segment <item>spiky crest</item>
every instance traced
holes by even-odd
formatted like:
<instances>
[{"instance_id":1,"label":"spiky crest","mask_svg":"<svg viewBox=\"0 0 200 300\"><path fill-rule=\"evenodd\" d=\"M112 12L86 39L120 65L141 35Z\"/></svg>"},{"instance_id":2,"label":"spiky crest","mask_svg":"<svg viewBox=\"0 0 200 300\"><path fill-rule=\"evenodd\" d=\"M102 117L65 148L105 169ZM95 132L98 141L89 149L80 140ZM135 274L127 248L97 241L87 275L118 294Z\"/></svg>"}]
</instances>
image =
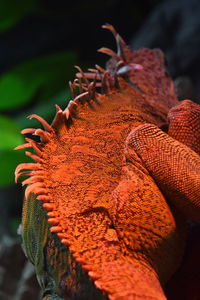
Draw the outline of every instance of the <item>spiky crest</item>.
<instances>
[{"instance_id":1,"label":"spiky crest","mask_svg":"<svg viewBox=\"0 0 200 300\"><path fill-rule=\"evenodd\" d=\"M16 169L15 174L16 182L20 176L26 176L24 175L32 176L32 172L20 172L23 170L28 169L41 171L42 157L42 152L43 144L48 142L52 134L55 134L60 124L67 123L69 119L73 114L77 106L87 102L94 101L96 97L98 87L101 87L103 94L108 94L110 90L116 89L120 88L118 77L121 73L117 69L121 65L125 66L125 62L129 61L129 58L131 51L116 31L112 25L107 24L102 27L111 31L116 40L118 53L117 53L107 48L103 47L97 51L107 54L116 60L116 69L116 73L112 74L98 65L94 66L97 68L88 69L89 72L85 72L78 66L74 67L79 71L76 75L77 78L72 82L70 80L69 85L73 99L69 101L68 106L63 110L56 104L56 113L53 121L51 125L46 122L43 118L35 114L29 115L29 119L35 118L43 124L44 129L26 128L21 131L22 134L30 134L39 136L41 140L41 143L35 141L29 138L24 138L28 143L16 147L15 150L29 148L34 148L35 154L26 151L26 155L32 158L37 164L20 164ZM77 95L76 87L79 87L79 94ZM128 65L123 73L129 70ZM27 180L24 184L31 184ZM28 191L33 191L33 188L29 188ZM30 192L27 192L27 197L28 195Z\"/></svg>"},{"instance_id":2,"label":"spiky crest","mask_svg":"<svg viewBox=\"0 0 200 300\"><path fill-rule=\"evenodd\" d=\"M104 47L98 51L108 54L114 62L114 71L106 70L96 64L95 69L88 69L88 72L83 72L81 68L77 66L75 66L79 72L76 74L76 78L73 82L69 82L69 86L71 91L73 100L69 101L68 106L63 110L56 104L56 113L51 125L47 123L44 119L37 115L33 114L28 118L35 118L40 121L45 130L30 128L22 130L22 134L29 134L36 135L40 137L41 142L37 142L29 138L25 138L26 143L15 148L16 150L19 149L33 148L34 154L26 151L26 155L32 158L36 162L32 163L23 163L18 166L15 171L15 175L16 183L21 176L26 176L30 177L22 181L22 185L28 185L25 192L26 199L31 193L37 194L37 199L43 202L44 209L48 211L48 222L52 225L51 232L56 232L62 243L68 247L76 260L88 274L98 288L106 292L106 287L102 285L98 275L93 269L92 265L88 265L86 261L76 252L67 236L62 230L59 217L55 211L55 206L51 194L51 188L48 184L48 177L47 170L48 166L43 158L44 154L43 147L51 140L56 138L61 126L66 125L66 130L70 125L70 121L76 113L77 108L86 103L90 104L94 101L98 102L95 97L99 94L98 90L100 86L102 94L109 94L110 91L120 89L120 85L119 76L122 76L118 70L123 67L127 68L124 72L129 71L129 68L125 66L131 61L131 52L123 40L115 30L113 26L107 24L102 27L111 31L115 37L117 43L118 53ZM77 86L79 89L79 95L77 92Z\"/></svg>"}]
</instances>

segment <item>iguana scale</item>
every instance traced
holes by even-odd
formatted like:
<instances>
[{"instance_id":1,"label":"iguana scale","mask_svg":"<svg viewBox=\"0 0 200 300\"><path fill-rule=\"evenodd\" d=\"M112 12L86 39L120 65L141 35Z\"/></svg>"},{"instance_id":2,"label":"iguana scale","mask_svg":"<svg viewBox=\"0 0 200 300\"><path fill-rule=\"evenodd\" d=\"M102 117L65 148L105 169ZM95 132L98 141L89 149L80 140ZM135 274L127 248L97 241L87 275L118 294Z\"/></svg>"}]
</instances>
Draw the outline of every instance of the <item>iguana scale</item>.
<instances>
[{"instance_id":1,"label":"iguana scale","mask_svg":"<svg viewBox=\"0 0 200 300\"><path fill-rule=\"evenodd\" d=\"M70 85L73 97L64 111L58 105L55 117L51 125L35 114L29 117L39 119L45 129L23 129L22 134L31 134L40 136L40 143L26 137L27 143L16 148L33 148L35 153L25 152L35 163L22 163L16 169L16 181L21 176L30 176L22 182L26 186L22 225L25 249L34 264L37 264L36 271L42 287L46 290L48 283L47 275L51 273L54 294L67 299L97 299L125 300L137 299L165 300L164 288L166 283L175 272L180 264L183 256L186 238L186 217L200 221L200 162L199 157L200 107L189 100L178 102L172 81L165 69L163 53L159 50L143 49L132 51L111 25L105 25L114 35L117 42L118 53L104 47L99 50L111 56L105 69L98 66L85 73L78 67L77 78ZM89 278L94 284L87 296L78 285L78 266L88 274ZM49 228L45 225L46 217L42 212L42 207L41 202L47 212ZM98 295L94 293L95 288L101 291ZM71 272L69 276L65 274L71 267ZM38 240L30 241L36 235ZM44 277L44 269L49 270ZM44 227L39 223L44 220ZM77 85L80 92L77 96Z\"/></svg>"}]
</instances>

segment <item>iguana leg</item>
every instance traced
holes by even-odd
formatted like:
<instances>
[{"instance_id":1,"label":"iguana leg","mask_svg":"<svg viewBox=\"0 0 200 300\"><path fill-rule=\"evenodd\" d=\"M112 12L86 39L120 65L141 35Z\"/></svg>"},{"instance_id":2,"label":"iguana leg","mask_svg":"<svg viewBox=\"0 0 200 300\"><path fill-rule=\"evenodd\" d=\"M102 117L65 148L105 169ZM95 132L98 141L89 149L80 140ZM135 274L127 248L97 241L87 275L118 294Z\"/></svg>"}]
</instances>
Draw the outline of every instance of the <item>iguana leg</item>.
<instances>
[{"instance_id":1,"label":"iguana leg","mask_svg":"<svg viewBox=\"0 0 200 300\"><path fill-rule=\"evenodd\" d=\"M169 128L169 133L171 136L161 131L157 126L150 124L144 124L134 129L129 135L127 139L126 146L129 151L129 155L134 157L136 152L143 164L146 168L168 200L176 206L186 217L191 218L197 221L200 221L200 166L199 149L200 145L199 141L200 135L200 106L188 100L185 100L177 107L171 110L170 114L171 124Z\"/></svg>"},{"instance_id":2,"label":"iguana leg","mask_svg":"<svg viewBox=\"0 0 200 300\"><path fill-rule=\"evenodd\" d=\"M112 197L113 206L110 214L112 218L114 226L120 239L124 246L126 255L138 260L141 270L144 264L151 267L157 275L157 277L151 285L147 299L153 299L153 293L158 283L165 284L178 267L182 258L185 241L185 220L181 219L175 219L165 199L154 181L142 165L140 160L135 154L134 162L130 160L128 149L125 152L124 165L122 171L122 180L114 191ZM163 299L164 295L159 295L158 299ZM138 276L138 280L142 281L142 277ZM182 227L182 233L180 229Z\"/></svg>"}]
</instances>

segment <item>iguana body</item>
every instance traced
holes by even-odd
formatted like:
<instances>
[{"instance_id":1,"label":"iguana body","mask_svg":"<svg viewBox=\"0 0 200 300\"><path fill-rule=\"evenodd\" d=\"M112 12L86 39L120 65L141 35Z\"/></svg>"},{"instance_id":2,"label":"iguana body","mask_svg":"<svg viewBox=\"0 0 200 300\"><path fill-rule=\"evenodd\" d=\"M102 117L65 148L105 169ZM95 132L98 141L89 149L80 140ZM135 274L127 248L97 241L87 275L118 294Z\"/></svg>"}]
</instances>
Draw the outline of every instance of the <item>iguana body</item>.
<instances>
[{"instance_id":1,"label":"iguana body","mask_svg":"<svg viewBox=\"0 0 200 300\"><path fill-rule=\"evenodd\" d=\"M16 170L16 178L22 175L30 175L22 184L28 184L25 195L27 204L32 194L38 195L37 199L44 202L43 206L48 212L48 221L52 226L49 231L55 232L70 252L75 260L88 275L98 289L109 299L166 299L162 288L179 266L183 255L186 236L185 217L192 217L199 221L199 179L199 165L198 147L199 129L193 131L197 142L193 143L186 129L182 129L185 120L181 115L175 118L181 125L180 135L172 127L178 128L173 119L177 112L171 112L172 124L168 130L172 138L157 127L168 128L167 116L170 109L178 104L172 82L164 67L163 57L160 51L144 49L132 52L111 26L105 26L115 34L119 50L117 55L105 47L100 50L112 56L106 71L100 68L84 74L81 70L71 87L74 99L63 112L58 106L57 113L51 126L38 116L32 114L43 123L45 130L27 129L22 133L32 133L41 136L41 144L28 139L28 143L17 148L34 147L35 155L31 155L36 163L19 165ZM195 116L189 125L189 130L198 124L199 107L188 100L189 109ZM65 291L62 295L66 300L71 292L69 283L65 282L61 284ZM23 230L26 234L28 226L34 226L27 223L27 210L23 212ZM75 85L78 84L82 94L76 96ZM96 86L101 86L102 92L96 93ZM32 170L27 173L21 171L25 169ZM186 143L189 148L176 140ZM79 299L77 295L70 298ZM88 78L94 80L90 84ZM43 247L40 243L41 252Z\"/></svg>"}]
</instances>

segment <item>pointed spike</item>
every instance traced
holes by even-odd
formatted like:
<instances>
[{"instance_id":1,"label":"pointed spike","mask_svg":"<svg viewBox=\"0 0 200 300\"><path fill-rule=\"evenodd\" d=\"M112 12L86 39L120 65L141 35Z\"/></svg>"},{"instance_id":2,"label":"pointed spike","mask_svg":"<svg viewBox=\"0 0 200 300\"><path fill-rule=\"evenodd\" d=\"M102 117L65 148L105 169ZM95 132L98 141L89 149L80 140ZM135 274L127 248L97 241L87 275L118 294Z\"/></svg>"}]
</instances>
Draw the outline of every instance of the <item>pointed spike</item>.
<instances>
[{"instance_id":1,"label":"pointed spike","mask_svg":"<svg viewBox=\"0 0 200 300\"><path fill-rule=\"evenodd\" d=\"M41 157L42 156L42 152L39 147L40 147L39 143L36 142L31 139L27 138L24 139L29 143L36 153L37 155Z\"/></svg>"},{"instance_id":2,"label":"pointed spike","mask_svg":"<svg viewBox=\"0 0 200 300\"><path fill-rule=\"evenodd\" d=\"M65 115L62 109L57 105L56 106L57 111L55 116L51 125L55 130L55 131L58 130L58 129L61 125L62 124L66 123L65 122Z\"/></svg>"},{"instance_id":3,"label":"pointed spike","mask_svg":"<svg viewBox=\"0 0 200 300\"><path fill-rule=\"evenodd\" d=\"M61 240L66 238L67 237L65 233L60 232L56 234L58 235L58 236Z\"/></svg>"},{"instance_id":4,"label":"pointed spike","mask_svg":"<svg viewBox=\"0 0 200 300\"><path fill-rule=\"evenodd\" d=\"M125 61L121 60L117 62L116 66L116 70L117 70L122 67L124 66L124 62Z\"/></svg>"},{"instance_id":5,"label":"pointed spike","mask_svg":"<svg viewBox=\"0 0 200 300\"><path fill-rule=\"evenodd\" d=\"M54 205L51 203L44 203L43 205L44 209L46 209L48 211L52 211L54 209Z\"/></svg>"},{"instance_id":6,"label":"pointed spike","mask_svg":"<svg viewBox=\"0 0 200 300\"><path fill-rule=\"evenodd\" d=\"M76 259L80 257L80 254L78 253L73 253L73 257Z\"/></svg>"},{"instance_id":7,"label":"pointed spike","mask_svg":"<svg viewBox=\"0 0 200 300\"><path fill-rule=\"evenodd\" d=\"M59 219L57 218L49 218L48 221L51 225L58 225L59 223Z\"/></svg>"},{"instance_id":8,"label":"pointed spike","mask_svg":"<svg viewBox=\"0 0 200 300\"><path fill-rule=\"evenodd\" d=\"M63 112L65 115L67 120L68 120L72 109L75 104L77 107L77 103L76 102L87 95L88 95L88 91L86 92L85 92L79 95L73 100L70 101L67 107Z\"/></svg>"},{"instance_id":9,"label":"pointed spike","mask_svg":"<svg viewBox=\"0 0 200 300\"><path fill-rule=\"evenodd\" d=\"M15 170L15 177L17 176L20 171L29 169L32 170L32 169L37 170L41 167L40 166L38 163L22 163L18 165Z\"/></svg>"},{"instance_id":10,"label":"pointed spike","mask_svg":"<svg viewBox=\"0 0 200 300\"><path fill-rule=\"evenodd\" d=\"M89 70L90 72L98 74L97 72L99 72L97 70L92 68L88 68L88 72Z\"/></svg>"},{"instance_id":11,"label":"pointed spike","mask_svg":"<svg viewBox=\"0 0 200 300\"><path fill-rule=\"evenodd\" d=\"M115 29L111 24L105 23L107 24L103 25L102 26L103 29L107 29L111 31L115 38L117 34L118 34Z\"/></svg>"},{"instance_id":12,"label":"pointed spike","mask_svg":"<svg viewBox=\"0 0 200 300\"><path fill-rule=\"evenodd\" d=\"M87 264L83 265L82 266L83 270L88 272L89 271L93 268L92 267L91 265L85 265Z\"/></svg>"},{"instance_id":13,"label":"pointed spike","mask_svg":"<svg viewBox=\"0 0 200 300\"><path fill-rule=\"evenodd\" d=\"M31 194L30 193L38 194L42 194L46 192L47 193L45 188L44 183L40 182L38 182L28 185L25 191L25 198L29 198L27 197Z\"/></svg>"},{"instance_id":14,"label":"pointed spike","mask_svg":"<svg viewBox=\"0 0 200 300\"><path fill-rule=\"evenodd\" d=\"M77 96L74 100L75 101L76 101L87 95L88 95L88 91L85 92Z\"/></svg>"},{"instance_id":15,"label":"pointed spike","mask_svg":"<svg viewBox=\"0 0 200 300\"><path fill-rule=\"evenodd\" d=\"M37 129L34 134L40 136L40 138L43 140L41 141L45 143L49 142L50 138L50 134L49 133L44 131L41 129Z\"/></svg>"},{"instance_id":16,"label":"pointed spike","mask_svg":"<svg viewBox=\"0 0 200 300\"><path fill-rule=\"evenodd\" d=\"M48 195L39 195L37 196L37 200L39 200L45 202L50 202L52 199L52 197Z\"/></svg>"},{"instance_id":17,"label":"pointed spike","mask_svg":"<svg viewBox=\"0 0 200 300\"><path fill-rule=\"evenodd\" d=\"M104 74L102 80L102 90L103 94L106 94L107 96L108 92L108 88L107 84L108 72L107 72L105 73Z\"/></svg>"},{"instance_id":18,"label":"pointed spike","mask_svg":"<svg viewBox=\"0 0 200 300\"><path fill-rule=\"evenodd\" d=\"M80 81L77 85L79 88L80 93L78 94L82 94L83 92L88 90L87 86L81 82L81 79L79 79Z\"/></svg>"},{"instance_id":19,"label":"pointed spike","mask_svg":"<svg viewBox=\"0 0 200 300\"><path fill-rule=\"evenodd\" d=\"M61 241L64 245L69 246L70 244L69 240L66 239L62 239Z\"/></svg>"},{"instance_id":20,"label":"pointed spike","mask_svg":"<svg viewBox=\"0 0 200 300\"><path fill-rule=\"evenodd\" d=\"M77 263L81 264L81 265L85 263L85 260L83 258L79 257L75 257L75 255L74 253L73 255L75 258L77 262Z\"/></svg>"},{"instance_id":21,"label":"pointed spike","mask_svg":"<svg viewBox=\"0 0 200 300\"><path fill-rule=\"evenodd\" d=\"M66 108L63 112L64 113L67 120L68 120L70 115L71 115L72 109L73 111L74 106L77 106L77 103L75 101L76 97L74 100L70 100L67 107Z\"/></svg>"},{"instance_id":22,"label":"pointed spike","mask_svg":"<svg viewBox=\"0 0 200 300\"><path fill-rule=\"evenodd\" d=\"M70 115L70 110L69 112L68 106L64 111L64 112L66 119L67 120L68 120Z\"/></svg>"},{"instance_id":23,"label":"pointed spike","mask_svg":"<svg viewBox=\"0 0 200 300\"><path fill-rule=\"evenodd\" d=\"M96 77L95 75L94 81L90 83L89 88L88 86L88 91L90 99L95 99L96 85Z\"/></svg>"},{"instance_id":24,"label":"pointed spike","mask_svg":"<svg viewBox=\"0 0 200 300\"><path fill-rule=\"evenodd\" d=\"M56 217L56 213L54 212L48 212L47 214L49 218L51 218Z\"/></svg>"},{"instance_id":25,"label":"pointed spike","mask_svg":"<svg viewBox=\"0 0 200 300\"><path fill-rule=\"evenodd\" d=\"M76 252L76 248L72 245L71 246L70 244L69 249L71 253L75 253Z\"/></svg>"},{"instance_id":26,"label":"pointed spike","mask_svg":"<svg viewBox=\"0 0 200 300\"><path fill-rule=\"evenodd\" d=\"M114 83L114 76L110 76L110 74L108 74L107 81L108 81L108 85L111 90L114 88L115 88Z\"/></svg>"},{"instance_id":27,"label":"pointed spike","mask_svg":"<svg viewBox=\"0 0 200 300\"><path fill-rule=\"evenodd\" d=\"M14 148L14 150L25 149L26 148L30 148L33 146L29 143L25 143L25 144L20 145Z\"/></svg>"},{"instance_id":28,"label":"pointed spike","mask_svg":"<svg viewBox=\"0 0 200 300\"><path fill-rule=\"evenodd\" d=\"M31 172L29 171L24 171L26 172L21 172L15 175L15 180L16 184L18 180L20 178L18 177L25 176L30 176L31 174Z\"/></svg>"},{"instance_id":29,"label":"pointed spike","mask_svg":"<svg viewBox=\"0 0 200 300\"><path fill-rule=\"evenodd\" d=\"M59 105L55 104L57 112L62 112L62 110Z\"/></svg>"},{"instance_id":30,"label":"pointed spike","mask_svg":"<svg viewBox=\"0 0 200 300\"><path fill-rule=\"evenodd\" d=\"M76 104L75 100L71 100L68 105L67 108L68 108L70 113L72 112L73 108L77 106L77 102ZM75 99L76 99L76 98L75 97Z\"/></svg>"},{"instance_id":31,"label":"pointed spike","mask_svg":"<svg viewBox=\"0 0 200 300\"><path fill-rule=\"evenodd\" d=\"M100 276L94 272L93 271L89 271L88 273L89 277L93 280L96 280L100 278Z\"/></svg>"},{"instance_id":32,"label":"pointed spike","mask_svg":"<svg viewBox=\"0 0 200 300\"><path fill-rule=\"evenodd\" d=\"M92 72L91 73L88 73L88 77L89 75L90 74L91 74L90 77L87 78L94 79L95 79L96 76L96 80L101 80L101 77L98 70L96 69L89 68L88 71Z\"/></svg>"},{"instance_id":33,"label":"pointed spike","mask_svg":"<svg viewBox=\"0 0 200 300\"><path fill-rule=\"evenodd\" d=\"M79 85L78 80L78 78L74 79L72 86L73 84L74 96L73 98L76 98L77 95L76 90L76 86L78 86Z\"/></svg>"},{"instance_id":34,"label":"pointed spike","mask_svg":"<svg viewBox=\"0 0 200 300\"><path fill-rule=\"evenodd\" d=\"M17 183L18 178L22 176L34 176L38 178L45 178L43 177L47 175L44 173L46 172L37 170L35 171L24 171L16 174L15 179Z\"/></svg>"},{"instance_id":35,"label":"pointed spike","mask_svg":"<svg viewBox=\"0 0 200 300\"><path fill-rule=\"evenodd\" d=\"M72 96L74 99L76 96L76 91L74 86L75 85L71 83L73 82L69 81L69 85Z\"/></svg>"},{"instance_id":36,"label":"pointed spike","mask_svg":"<svg viewBox=\"0 0 200 300\"><path fill-rule=\"evenodd\" d=\"M120 56L123 61L128 63L130 61L131 53L130 49L128 47L125 42L119 34L118 34L113 26L109 24L108 24L101 26L105 29L107 29L111 31L115 38L117 46L117 52L118 56Z\"/></svg>"},{"instance_id":37,"label":"pointed spike","mask_svg":"<svg viewBox=\"0 0 200 300\"><path fill-rule=\"evenodd\" d=\"M95 280L94 282L97 288L101 290L104 290L104 288L102 284L103 283L98 280Z\"/></svg>"},{"instance_id":38,"label":"pointed spike","mask_svg":"<svg viewBox=\"0 0 200 300\"><path fill-rule=\"evenodd\" d=\"M29 184L35 183L41 180L42 178L43 177L32 176L26 179L22 182L22 186Z\"/></svg>"},{"instance_id":39,"label":"pointed spike","mask_svg":"<svg viewBox=\"0 0 200 300\"><path fill-rule=\"evenodd\" d=\"M34 133L36 129L34 128L27 128L22 130L21 129L21 134L33 134Z\"/></svg>"},{"instance_id":40,"label":"pointed spike","mask_svg":"<svg viewBox=\"0 0 200 300\"><path fill-rule=\"evenodd\" d=\"M30 194L32 193L36 194L32 191L34 191L34 186L33 185L35 184L32 184L28 186L25 191L25 198L27 199Z\"/></svg>"},{"instance_id":41,"label":"pointed spike","mask_svg":"<svg viewBox=\"0 0 200 300\"><path fill-rule=\"evenodd\" d=\"M57 232L57 233L62 231L62 227L60 226L52 226L50 229L51 232ZM48 219L48 221L49 221L49 220Z\"/></svg>"},{"instance_id":42,"label":"pointed spike","mask_svg":"<svg viewBox=\"0 0 200 300\"><path fill-rule=\"evenodd\" d=\"M30 119L35 118L41 122L44 127L48 132L52 132L53 130L53 128L41 117L35 114L33 114L27 117Z\"/></svg>"},{"instance_id":43,"label":"pointed spike","mask_svg":"<svg viewBox=\"0 0 200 300\"><path fill-rule=\"evenodd\" d=\"M38 181L36 182L32 184L31 183L32 187L34 184L34 188L39 188L46 189L46 187L44 181Z\"/></svg>"},{"instance_id":44,"label":"pointed spike","mask_svg":"<svg viewBox=\"0 0 200 300\"><path fill-rule=\"evenodd\" d=\"M28 151L26 151L25 154L30 157L35 161L39 163L44 163L44 160L40 157L39 156Z\"/></svg>"},{"instance_id":45,"label":"pointed spike","mask_svg":"<svg viewBox=\"0 0 200 300\"><path fill-rule=\"evenodd\" d=\"M39 195L43 194L41 195L45 194L48 194L49 190L45 188L35 187L34 193Z\"/></svg>"},{"instance_id":46,"label":"pointed spike","mask_svg":"<svg viewBox=\"0 0 200 300\"><path fill-rule=\"evenodd\" d=\"M95 66L99 72L100 71L102 73L106 73L107 71L103 68L100 66L96 64Z\"/></svg>"},{"instance_id":47,"label":"pointed spike","mask_svg":"<svg viewBox=\"0 0 200 300\"><path fill-rule=\"evenodd\" d=\"M41 176L44 177L42 178L47 177L47 172L43 170L35 170L37 171L32 171L30 172L32 176Z\"/></svg>"},{"instance_id":48,"label":"pointed spike","mask_svg":"<svg viewBox=\"0 0 200 300\"><path fill-rule=\"evenodd\" d=\"M121 61L121 57L116 53L110 49L105 47L101 47L103 48L98 49L98 52L106 54L114 58L118 61Z\"/></svg>"},{"instance_id":49,"label":"pointed spike","mask_svg":"<svg viewBox=\"0 0 200 300\"><path fill-rule=\"evenodd\" d=\"M92 99L91 94L93 83L94 82L91 82L88 87L88 97L90 101Z\"/></svg>"},{"instance_id":50,"label":"pointed spike","mask_svg":"<svg viewBox=\"0 0 200 300\"><path fill-rule=\"evenodd\" d=\"M86 72L84 73L87 79L94 79L95 75L97 74L97 79L100 80L100 75L96 72L99 72L95 69L89 69L87 70L91 72ZM76 77L77 77L79 81L82 77L81 73L76 73Z\"/></svg>"},{"instance_id":51,"label":"pointed spike","mask_svg":"<svg viewBox=\"0 0 200 300\"><path fill-rule=\"evenodd\" d=\"M89 82L85 75L85 74L79 66L75 66L76 70L77 68L78 70L82 76L82 77L84 80L87 86L89 85Z\"/></svg>"},{"instance_id":52,"label":"pointed spike","mask_svg":"<svg viewBox=\"0 0 200 300\"><path fill-rule=\"evenodd\" d=\"M83 92L83 87L81 78L78 78L79 84L79 89L81 95Z\"/></svg>"}]
</instances>

